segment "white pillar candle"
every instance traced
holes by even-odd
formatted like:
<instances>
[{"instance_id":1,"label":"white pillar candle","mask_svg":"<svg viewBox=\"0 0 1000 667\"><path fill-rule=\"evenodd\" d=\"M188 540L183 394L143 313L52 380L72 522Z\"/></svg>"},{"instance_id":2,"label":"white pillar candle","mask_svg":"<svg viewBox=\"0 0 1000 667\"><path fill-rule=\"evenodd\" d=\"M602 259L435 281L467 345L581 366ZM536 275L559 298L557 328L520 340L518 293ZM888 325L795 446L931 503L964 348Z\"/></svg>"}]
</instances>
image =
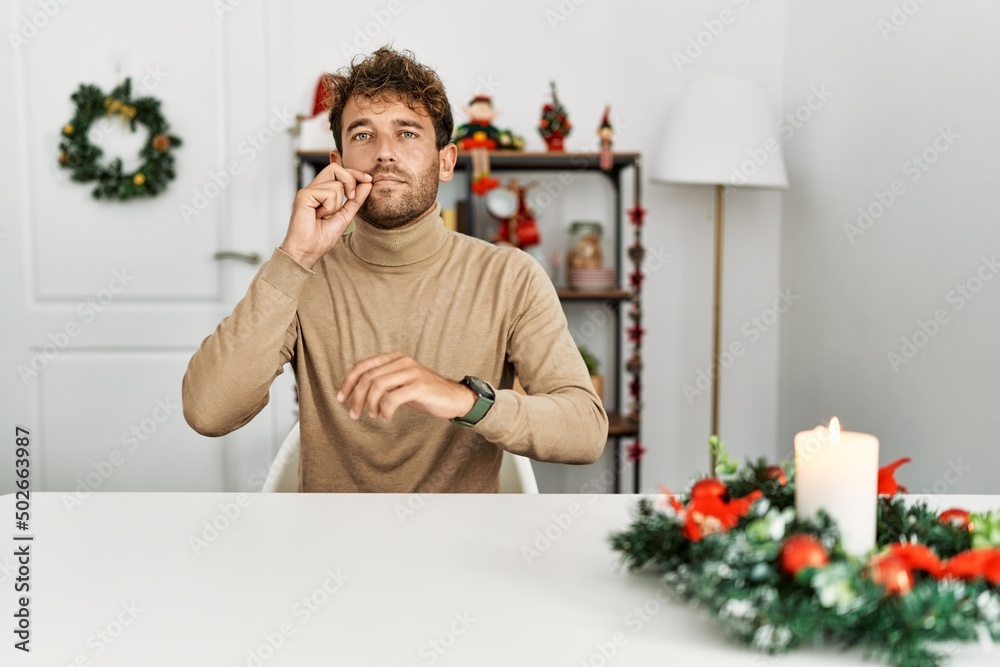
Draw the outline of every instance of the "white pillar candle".
<instances>
[{"instance_id":1,"label":"white pillar candle","mask_svg":"<svg viewBox=\"0 0 1000 667\"><path fill-rule=\"evenodd\" d=\"M879 443L874 435L840 431L839 421L834 416L829 428L820 426L812 430L797 433L794 439L796 487L795 502L797 515L802 518L813 517L819 509L825 510L836 522L840 530L845 550L850 554L861 556L874 547L876 538Z\"/></svg>"}]
</instances>

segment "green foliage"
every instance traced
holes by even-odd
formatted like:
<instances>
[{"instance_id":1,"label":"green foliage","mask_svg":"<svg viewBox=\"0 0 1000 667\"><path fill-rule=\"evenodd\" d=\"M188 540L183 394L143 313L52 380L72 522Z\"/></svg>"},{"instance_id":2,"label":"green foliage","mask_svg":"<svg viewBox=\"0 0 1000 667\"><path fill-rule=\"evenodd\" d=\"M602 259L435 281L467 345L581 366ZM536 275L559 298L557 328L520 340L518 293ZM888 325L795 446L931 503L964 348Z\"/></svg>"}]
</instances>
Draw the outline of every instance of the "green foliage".
<instances>
[{"instance_id":1,"label":"green foliage","mask_svg":"<svg viewBox=\"0 0 1000 667\"><path fill-rule=\"evenodd\" d=\"M589 375L594 376L598 374L600 361L584 346L578 346L578 349L583 359L588 371Z\"/></svg>"},{"instance_id":2,"label":"green foliage","mask_svg":"<svg viewBox=\"0 0 1000 667\"><path fill-rule=\"evenodd\" d=\"M992 511L984 513L975 513L970 516L970 520L973 527L972 542L974 547L996 546L1000 546L1000 511Z\"/></svg>"},{"instance_id":3,"label":"green foliage","mask_svg":"<svg viewBox=\"0 0 1000 667\"><path fill-rule=\"evenodd\" d=\"M738 465L733 461L724 444L716 435L712 434L709 439L710 451L716 458L715 471L715 475L719 477L726 477L735 473L738 469Z\"/></svg>"},{"instance_id":4,"label":"green foliage","mask_svg":"<svg viewBox=\"0 0 1000 667\"><path fill-rule=\"evenodd\" d=\"M794 482L790 465L782 466L788 481L782 485L764 459L748 463L726 480L729 497L741 497L758 488L765 494L733 530L690 541L683 536L683 522L661 499L641 498L629 527L608 537L612 548L619 553L628 571L653 570L661 574L666 585L681 599L698 602L709 610L722 630L735 641L762 652L779 653L819 641L862 650L868 656L898 667L937 667L947 659L930 648L934 643L974 640L981 630L1000 640L1000 591L981 579L971 582L935 579L916 571L914 588L902 596L887 594L867 573L867 561L844 553L836 525L824 512L811 521L797 518L794 511ZM897 496L878 500L878 546L917 539L945 559L971 547L970 532L942 522L923 503L908 505ZM799 532L817 536L829 553L829 564L821 569L805 568L793 578L782 571L777 560L785 538Z\"/></svg>"}]
</instances>

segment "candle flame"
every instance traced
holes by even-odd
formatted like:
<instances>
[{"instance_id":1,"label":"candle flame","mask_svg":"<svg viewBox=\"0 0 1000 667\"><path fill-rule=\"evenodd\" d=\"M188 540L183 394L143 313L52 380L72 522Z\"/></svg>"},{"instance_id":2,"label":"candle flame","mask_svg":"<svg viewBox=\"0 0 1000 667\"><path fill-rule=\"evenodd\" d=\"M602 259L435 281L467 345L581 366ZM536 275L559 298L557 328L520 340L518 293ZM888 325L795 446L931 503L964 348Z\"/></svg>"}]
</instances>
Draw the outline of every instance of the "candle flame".
<instances>
[{"instance_id":1,"label":"candle flame","mask_svg":"<svg viewBox=\"0 0 1000 667\"><path fill-rule=\"evenodd\" d=\"M840 423L838 417L832 417L829 428L829 441L831 445L840 445Z\"/></svg>"}]
</instances>

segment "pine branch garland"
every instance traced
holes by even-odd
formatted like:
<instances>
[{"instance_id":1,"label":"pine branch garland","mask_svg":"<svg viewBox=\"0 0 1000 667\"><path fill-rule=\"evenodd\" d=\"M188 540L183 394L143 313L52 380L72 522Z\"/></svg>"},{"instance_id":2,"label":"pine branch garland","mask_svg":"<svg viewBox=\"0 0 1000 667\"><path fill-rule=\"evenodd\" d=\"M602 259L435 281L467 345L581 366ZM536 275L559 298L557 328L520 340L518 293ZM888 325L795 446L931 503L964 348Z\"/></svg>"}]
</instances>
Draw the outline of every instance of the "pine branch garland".
<instances>
[{"instance_id":1,"label":"pine branch garland","mask_svg":"<svg viewBox=\"0 0 1000 667\"><path fill-rule=\"evenodd\" d=\"M892 594L874 580L870 562L844 553L835 523L824 513L805 521L794 514L794 479L789 465L779 468L788 478L783 485L776 469L761 458L738 469L726 483L728 498L743 497L759 489L763 495L733 529L691 540L684 536L684 524L676 510L672 511L668 496L641 498L634 511L631 526L608 537L628 571L651 570L658 572L672 593L682 600L696 601L708 608L724 633L735 641L759 651L778 653L818 642L860 649L865 655L897 667L938 667L948 658L934 648L936 644L973 641L983 633L1000 640L1000 587L981 577L971 580L939 579L915 570L913 588L904 594ZM879 498L877 531L879 549L901 542L920 542L944 560L972 548L974 536L968 529L944 521L924 503L909 504L898 496ZM792 576L781 569L779 552L788 535L814 534L829 553L829 563L823 567L807 567ZM976 515L988 531L993 529L992 516Z\"/></svg>"}]
</instances>

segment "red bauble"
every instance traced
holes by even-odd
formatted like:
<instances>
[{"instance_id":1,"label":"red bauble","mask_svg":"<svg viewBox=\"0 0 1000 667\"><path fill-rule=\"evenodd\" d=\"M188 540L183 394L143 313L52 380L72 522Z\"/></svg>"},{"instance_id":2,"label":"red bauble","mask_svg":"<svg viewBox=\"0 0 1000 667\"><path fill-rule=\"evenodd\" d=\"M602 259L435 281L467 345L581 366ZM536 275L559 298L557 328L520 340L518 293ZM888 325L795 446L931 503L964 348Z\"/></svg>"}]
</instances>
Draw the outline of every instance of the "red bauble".
<instances>
[{"instance_id":1,"label":"red bauble","mask_svg":"<svg viewBox=\"0 0 1000 667\"><path fill-rule=\"evenodd\" d=\"M899 556L891 555L883 555L873 559L870 565L872 580L877 584L883 587L885 591L891 594L904 595L912 589L914 582L914 577L905 560Z\"/></svg>"},{"instance_id":2,"label":"red bauble","mask_svg":"<svg viewBox=\"0 0 1000 667\"><path fill-rule=\"evenodd\" d=\"M797 534L786 539L779 553L779 561L781 569L789 575L794 576L803 569L807 567L822 568L828 563L828 552L819 540L815 536L804 534Z\"/></svg>"},{"instance_id":3,"label":"red bauble","mask_svg":"<svg viewBox=\"0 0 1000 667\"><path fill-rule=\"evenodd\" d=\"M786 474L780 466L773 465L767 467L763 470L763 474L766 479L776 479L780 486L785 486L787 482Z\"/></svg>"},{"instance_id":4,"label":"red bauble","mask_svg":"<svg viewBox=\"0 0 1000 667\"><path fill-rule=\"evenodd\" d=\"M994 585L1000 586L1000 554L987 562L983 569L983 575L985 579Z\"/></svg>"},{"instance_id":5,"label":"red bauble","mask_svg":"<svg viewBox=\"0 0 1000 667\"><path fill-rule=\"evenodd\" d=\"M727 493L727 486L721 481L714 478L707 478L698 481L692 486L689 497L693 500L710 497L721 498Z\"/></svg>"},{"instance_id":6,"label":"red bauble","mask_svg":"<svg viewBox=\"0 0 1000 667\"><path fill-rule=\"evenodd\" d=\"M961 529L966 530L971 532L973 528L971 521L970 513L966 510L957 508L951 508L940 513L939 518L942 522L951 524Z\"/></svg>"}]
</instances>

